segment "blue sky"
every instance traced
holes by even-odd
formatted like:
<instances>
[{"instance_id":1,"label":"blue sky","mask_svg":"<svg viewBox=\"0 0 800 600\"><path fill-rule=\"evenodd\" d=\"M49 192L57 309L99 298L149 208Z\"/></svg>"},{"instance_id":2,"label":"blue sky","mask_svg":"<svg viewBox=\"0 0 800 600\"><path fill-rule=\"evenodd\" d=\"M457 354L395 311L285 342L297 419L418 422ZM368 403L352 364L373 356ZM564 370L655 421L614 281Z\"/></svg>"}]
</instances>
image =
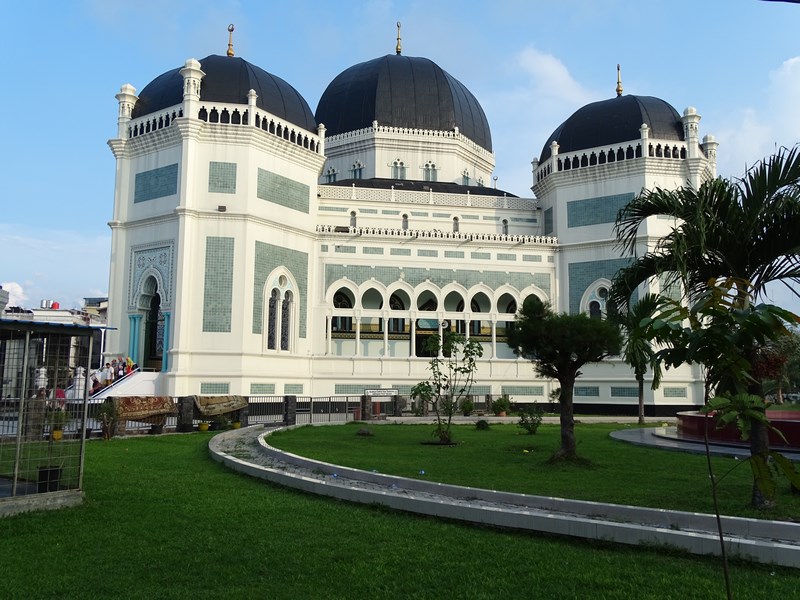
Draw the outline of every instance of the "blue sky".
<instances>
[{"instance_id":1,"label":"blue sky","mask_svg":"<svg viewBox=\"0 0 800 600\"><path fill-rule=\"evenodd\" d=\"M395 51L396 21L402 21L403 54L430 58L467 86L480 101L489 119L497 163L498 186L518 195L530 195L531 163L554 128L584 104L614 96L617 63L621 64L625 93L658 96L680 111L693 105L702 116L701 135L713 134L719 142L719 173L727 177L743 175L744 169L778 148L800 142L800 5L752 0L574 0L558 2L538 0L452 0L351 2L195 0L191 2L168 0L47 2L35 0L4 5L5 32L0 40L0 152L4 187L0 228L0 283L12 293L12 303L30 307L52 298L67 307L79 307L83 297L107 295L115 165L106 141L116 135L117 91L126 82L140 90L157 75L183 64L186 59L226 52L228 23L235 23L235 54L290 82L314 109L327 84L346 67ZM788 294L776 293L773 301L787 303Z\"/></svg>"}]
</instances>

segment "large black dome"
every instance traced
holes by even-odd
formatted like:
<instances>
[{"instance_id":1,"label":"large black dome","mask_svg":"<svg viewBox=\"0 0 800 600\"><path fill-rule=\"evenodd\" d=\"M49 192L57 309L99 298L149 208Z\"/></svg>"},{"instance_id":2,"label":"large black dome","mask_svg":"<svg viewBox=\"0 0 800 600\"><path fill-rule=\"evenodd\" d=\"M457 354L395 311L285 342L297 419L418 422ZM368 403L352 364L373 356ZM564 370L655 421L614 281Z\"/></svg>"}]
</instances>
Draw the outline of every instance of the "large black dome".
<instances>
[{"instance_id":1,"label":"large black dome","mask_svg":"<svg viewBox=\"0 0 800 600\"><path fill-rule=\"evenodd\" d=\"M370 127L375 120L379 125L424 130L450 131L457 127L462 134L486 150L492 150L491 134L485 114L477 100L465 86L429 59L396 55L388 55L347 68L329 84L319 102L316 112L316 121L326 126L326 135L334 135Z\"/></svg>"},{"instance_id":2,"label":"large black dome","mask_svg":"<svg viewBox=\"0 0 800 600\"><path fill-rule=\"evenodd\" d=\"M256 103L258 107L309 131L316 132L316 124L308 103L289 83L238 57L212 55L200 60L201 68L205 74L201 82L200 98L203 103L214 102L233 104L247 104L247 95L251 88L258 94ZM147 85L141 92L132 113L133 118L141 117L183 102L183 78L180 74L180 67L162 74Z\"/></svg>"},{"instance_id":3,"label":"large black dome","mask_svg":"<svg viewBox=\"0 0 800 600\"><path fill-rule=\"evenodd\" d=\"M627 95L589 104L579 109L558 127L548 139L542 150L540 159L541 163L551 156L550 144L555 140L559 145L559 154L584 149L616 144L627 141L637 140L641 138L640 129L642 124L647 124L650 129L650 137L665 140L684 141L684 129L679 114L670 104L656 97Z\"/></svg>"}]
</instances>

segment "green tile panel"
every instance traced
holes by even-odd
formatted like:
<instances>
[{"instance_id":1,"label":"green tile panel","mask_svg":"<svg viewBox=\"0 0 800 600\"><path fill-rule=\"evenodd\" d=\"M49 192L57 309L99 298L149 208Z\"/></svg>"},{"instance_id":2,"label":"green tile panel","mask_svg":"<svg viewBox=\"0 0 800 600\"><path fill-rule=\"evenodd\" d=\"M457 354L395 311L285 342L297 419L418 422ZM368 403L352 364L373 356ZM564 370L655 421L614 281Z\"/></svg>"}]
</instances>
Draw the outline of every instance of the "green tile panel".
<instances>
[{"instance_id":1,"label":"green tile panel","mask_svg":"<svg viewBox=\"0 0 800 600\"><path fill-rule=\"evenodd\" d=\"M327 244L322 244L320 250L321 248L321 252L328 252L329 248Z\"/></svg>"},{"instance_id":2,"label":"green tile panel","mask_svg":"<svg viewBox=\"0 0 800 600\"><path fill-rule=\"evenodd\" d=\"M356 254L356 247L347 245L338 245L334 246L335 253L352 254Z\"/></svg>"},{"instance_id":3,"label":"green tile panel","mask_svg":"<svg viewBox=\"0 0 800 600\"><path fill-rule=\"evenodd\" d=\"M319 211L330 212L334 212L347 213L348 209L344 207L332 206L319 206Z\"/></svg>"},{"instance_id":4,"label":"green tile panel","mask_svg":"<svg viewBox=\"0 0 800 600\"><path fill-rule=\"evenodd\" d=\"M604 278L609 280L613 279L618 270L630 264L630 258L614 259L569 263L568 268L569 296L569 313L574 314L580 313L580 301L589 286L598 279Z\"/></svg>"},{"instance_id":5,"label":"green tile panel","mask_svg":"<svg viewBox=\"0 0 800 600\"><path fill-rule=\"evenodd\" d=\"M514 261L516 261L517 258L515 254L503 253L497 253L497 260Z\"/></svg>"},{"instance_id":6,"label":"green tile panel","mask_svg":"<svg viewBox=\"0 0 800 600\"><path fill-rule=\"evenodd\" d=\"M609 224L615 222L618 212L633 200L634 193L625 193L567 202L567 224L570 228L601 224Z\"/></svg>"},{"instance_id":7,"label":"green tile panel","mask_svg":"<svg viewBox=\"0 0 800 600\"><path fill-rule=\"evenodd\" d=\"M231 332L231 326L233 289L234 257L234 237L214 237L208 236L206 240L204 279L203 314L202 332Z\"/></svg>"},{"instance_id":8,"label":"green tile panel","mask_svg":"<svg viewBox=\"0 0 800 600\"><path fill-rule=\"evenodd\" d=\"M395 256L411 256L411 249L409 248L391 248L390 251L390 255Z\"/></svg>"},{"instance_id":9,"label":"green tile panel","mask_svg":"<svg viewBox=\"0 0 800 600\"><path fill-rule=\"evenodd\" d=\"M512 217L511 222L533 223L537 223L539 219L535 218L522 218Z\"/></svg>"},{"instance_id":10,"label":"green tile panel","mask_svg":"<svg viewBox=\"0 0 800 600\"><path fill-rule=\"evenodd\" d=\"M574 391L574 397L599 397L599 386L575 386Z\"/></svg>"},{"instance_id":11,"label":"green tile panel","mask_svg":"<svg viewBox=\"0 0 800 600\"><path fill-rule=\"evenodd\" d=\"M177 194L178 178L178 163L138 173L135 175L134 190L134 203L137 203Z\"/></svg>"},{"instance_id":12,"label":"green tile panel","mask_svg":"<svg viewBox=\"0 0 800 600\"><path fill-rule=\"evenodd\" d=\"M663 390L663 394L665 398L687 398L687 387L682 387L666 386L662 388Z\"/></svg>"},{"instance_id":13,"label":"green tile panel","mask_svg":"<svg viewBox=\"0 0 800 600\"><path fill-rule=\"evenodd\" d=\"M426 212L411 211L411 216L418 217L428 217L430 213Z\"/></svg>"},{"instance_id":14,"label":"green tile panel","mask_svg":"<svg viewBox=\"0 0 800 600\"><path fill-rule=\"evenodd\" d=\"M282 266L292 274L299 288L298 290L293 290L298 312L298 334L300 338L306 338L307 312L308 268L308 254L303 252L263 242L255 241L253 305L253 333L258 334L262 333L264 315L264 288L268 275L275 269Z\"/></svg>"},{"instance_id":15,"label":"green tile panel","mask_svg":"<svg viewBox=\"0 0 800 600\"><path fill-rule=\"evenodd\" d=\"M554 229L553 210L552 207L544 210L544 229L543 234L547 236L552 234Z\"/></svg>"},{"instance_id":16,"label":"green tile panel","mask_svg":"<svg viewBox=\"0 0 800 600\"><path fill-rule=\"evenodd\" d=\"M378 255L383 255L384 253L384 248L380 247L363 247L362 252L363 254Z\"/></svg>"},{"instance_id":17,"label":"green tile panel","mask_svg":"<svg viewBox=\"0 0 800 600\"><path fill-rule=\"evenodd\" d=\"M450 218L450 213L435 212L431 215L435 218Z\"/></svg>"},{"instance_id":18,"label":"green tile panel","mask_svg":"<svg viewBox=\"0 0 800 600\"><path fill-rule=\"evenodd\" d=\"M523 262L542 262L542 256L540 255L524 255L522 256Z\"/></svg>"},{"instance_id":19,"label":"green tile panel","mask_svg":"<svg viewBox=\"0 0 800 600\"><path fill-rule=\"evenodd\" d=\"M638 398L638 387L623 387L611 386L611 397L617 397Z\"/></svg>"},{"instance_id":20,"label":"green tile panel","mask_svg":"<svg viewBox=\"0 0 800 600\"><path fill-rule=\"evenodd\" d=\"M264 200L307 214L309 210L309 186L269 171L259 168L257 174L257 197Z\"/></svg>"},{"instance_id":21,"label":"green tile panel","mask_svg":"<svg viewBox=\"0 0 800 600\"><path fill-rule=\"evenodd\" d=\"M470 259L483 260L487 260L491 258L491 254L487 252L471 252L470 257L472 258Z\"/></svg>"},{"instance_id":22,"label":"green tile panel","mask_svg":"<svg viewBox=\"0 0 800 600\"><path fill-rule=\"evenodd\" d=\"M465 255L463 251L451 251L445 250L444 253L444 257L447 258L459 259L463 259Z\"/></svg>"},{"instance_id":23,"label":"green tile panel","mask_svg":"<svg viewBox=\"0 0 800 600\"><path fill-rule=\"evenodd\" d=\"M361 208L360 210L359 208L359 213L364 214L378 214L378 210L377 209L365 208Z\"/></svg>"},{"instance_id":24,"label":"green tile panel","mask_svg":"<svg viewBox=\"0 0 800 600\"><path fill-rule=\"evenodd\" d=\"M438 257L438 250L420 249L417 252L417 256L424 257Z\"/></svg>"},{"instance_id":25,"label":"green tile panel","mask_svg":"<svg viewBox=\"0 0 800 600\"><path fill-rule=\"evenodd\" d=\"M209 164L209 174L208 191L212 193L219 193L236 194L236 183L237 167L236 163L218 162L211 161Z\"/></svg>"},{"instance_id":26,"label":"green tile panel","mask_svg":"<svg viewBox=\"0 0 800 600\"><path fill-rule=\"evenodd\" d=\"M275 395L275 383L250 383L250 395Z\"/></svg>"},{"instance_id":27,"label":"green tile panel","mask_svg":"<svg viewBox=\"0 0 800 600\"><path fill-rule=\"evenodd\" d=\"M201 382L200 387L200 394L219 395L225 395L229 394L230 383L210 382Z\"/></svg>"},{"instance_id":28,"label":"green tile panel","mask_svg":"<svg viewBox=\"0 0 800 600\"><path fill-rule=\"evenodd\" d=\"M544 396L544 386L539 385L531 386L509 386L503 385L501 388L501 393L511 396L517 395L532 396Z\"/></svg>"},{"instance_id":29,"label":"green tile panel","mask_svg":"<svg viewBox=\"0 0 800 600\"><path fill-rule=\"evenodd\" d=\"M483 220L486 221L494 221L496 222L501 220L502 219L498 216L483 216Z\"/></svg>"},{"instance_id":30,"label":"green tile panel","mask_svg":"<svg viewBox=\"0 0 800 600\"><path fill-rule=\"evenodd\" d=\"M479 215L467 214L463 214L461 219L468 220L478 220L480 219Z\"/></svg>"},{"instance_id":31,"label":"green tile panel","mask_svg":"<svg viewBox=\"0 0 800 600\"><path fill-rule=\"evenodd\" d=\"M397 210L383 210L382 209L381 214L386 215L399 215L401 211Z\"/></svg>"},{"instance_id":32,"label":"green tile panel","mask_svg":"<svg viewBox=\"0 0 800 600\"><path fill-rule=\"evenodd\" d=\"M284 395L299 395L303 394L304 384L290 384L286 383L288 384L284 384Z\"/></svg>"}]
</instances>

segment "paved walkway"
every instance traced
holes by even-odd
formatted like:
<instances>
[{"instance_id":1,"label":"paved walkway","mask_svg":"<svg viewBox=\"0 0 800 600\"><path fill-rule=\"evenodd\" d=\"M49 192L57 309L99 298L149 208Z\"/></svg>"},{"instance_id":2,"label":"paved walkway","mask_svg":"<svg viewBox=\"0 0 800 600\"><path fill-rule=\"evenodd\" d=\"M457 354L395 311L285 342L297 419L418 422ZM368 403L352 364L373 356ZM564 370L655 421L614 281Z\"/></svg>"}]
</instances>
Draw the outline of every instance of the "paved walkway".
<instances>
[{"instance_id":1,"label":"paved walkway","mask_svg":"<svg viewBox=\"0 0 800 600\"><path fill-rule=\"evenodd\" d=\"M270 432L261 425L220 433L209 442L212 457L232 469L259 478L312 493L365 504L379 504L396 509L443 518L553 534L610 541L627 544L671 545L696 554L720 554L715 520L712 515L509 493L443 484L358 470L304 458L272 448L265 439ZM800 568L800 522L780 522L732 517L722 517L727 553L756 561ZM420 421L431 423L429 418Z\"/></svg>"}]
</instances>

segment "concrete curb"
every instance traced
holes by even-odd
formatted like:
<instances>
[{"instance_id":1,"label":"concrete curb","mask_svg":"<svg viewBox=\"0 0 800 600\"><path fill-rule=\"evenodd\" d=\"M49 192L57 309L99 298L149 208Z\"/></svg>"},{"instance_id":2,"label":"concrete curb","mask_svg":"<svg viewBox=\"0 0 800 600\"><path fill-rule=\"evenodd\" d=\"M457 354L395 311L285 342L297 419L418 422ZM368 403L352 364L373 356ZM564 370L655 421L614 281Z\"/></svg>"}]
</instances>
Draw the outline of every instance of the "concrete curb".
<instances>
[{"instance_id":1,"label":"concrete curb","mask_svg":"<svg viewBox=\"0 0 800 600\"><path fill-rule=\"evenodd\" d=\"M413 513L494 526L636 545L644 544L679 548L694 554L720 555L715 518L711 515L520 494L457 486L364 471L309 459L281 451L270 446L264 439L274 431L264 432L262 427L256 426L240 430L221 433L208 442L212 457L232 469L259 478L312 493L365 504L377 504ZM758 562L800 568L800 523L752 519L724 516L722 520L726 550L729 556L736 556ZM248 443L258 443L262 457L248 460L234 456L237 446Z\"/></svg>"}]
</instances>

